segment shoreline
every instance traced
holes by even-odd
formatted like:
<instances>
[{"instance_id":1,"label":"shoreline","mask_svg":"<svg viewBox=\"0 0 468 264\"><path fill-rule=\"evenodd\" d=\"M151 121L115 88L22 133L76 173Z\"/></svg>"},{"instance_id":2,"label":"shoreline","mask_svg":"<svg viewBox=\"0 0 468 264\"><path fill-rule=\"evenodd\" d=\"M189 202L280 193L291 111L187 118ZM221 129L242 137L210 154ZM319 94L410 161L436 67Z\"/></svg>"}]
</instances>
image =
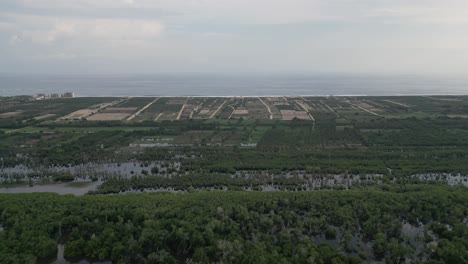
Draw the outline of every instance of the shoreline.
<instances>
[{"instance_id":1,"label":"shoreline","mask_svg":"<svg viewBox=\"0 0 468 264\"><path fill-rule=\"evenodd\" d=\"M120 95L116 96L112 95L77 95L69 98L83 98L96 97L94 98L108 97L125 98L123 97L136 98L154 97L171 98L179 97L182 98L191 98L189 97L198 98L257 98L259 97L264 98L268 97L275 98L285 97L289 98L300 97L409 97L420 96L424 97L431 96L468 96L468 93L464 94L437 94L429 93L427 94L393 94L380 95L358 94L348 94L326 95ZM8 95L6 96L0 95L0 97L12 97L29 96L33 97L36 95L26 95ZM46 100L53 99L70 99L68 98L59 98L49 98Z\"/></svg>"}]
</instances>

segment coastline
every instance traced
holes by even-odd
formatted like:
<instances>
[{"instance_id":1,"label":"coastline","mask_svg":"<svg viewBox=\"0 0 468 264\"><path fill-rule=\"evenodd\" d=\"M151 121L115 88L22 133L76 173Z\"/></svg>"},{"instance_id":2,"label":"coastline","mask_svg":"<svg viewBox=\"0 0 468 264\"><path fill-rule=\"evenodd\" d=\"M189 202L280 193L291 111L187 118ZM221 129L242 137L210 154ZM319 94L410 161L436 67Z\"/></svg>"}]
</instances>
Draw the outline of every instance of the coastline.
<instances>
[{"instance_id":1,"label":"coastline","mask_svg":"<svg viewBox=\"0 0 468 264\"><path fill-rule=\"evenodd\" d=\"M351 94L323 95L208 95L147 95L124 95L120 96L106 95L91 96L85 95L78 95L74 98L99 97L146 97L161 97L166 98L173 97L190 98L188 97L199 98L253 98L262 97L260 98L269 97L275 98L284 97L288 97L292 98L297 97L400 97L423 96L468 96L468 91L467 93L453 94L435 94L431 93L425 94L396 94L380 95L358 94ZM16 96L25 96L23 95L13 95ZM34 96L32 95L25 95L28 96Z\"/></svg>"}]
</instances>

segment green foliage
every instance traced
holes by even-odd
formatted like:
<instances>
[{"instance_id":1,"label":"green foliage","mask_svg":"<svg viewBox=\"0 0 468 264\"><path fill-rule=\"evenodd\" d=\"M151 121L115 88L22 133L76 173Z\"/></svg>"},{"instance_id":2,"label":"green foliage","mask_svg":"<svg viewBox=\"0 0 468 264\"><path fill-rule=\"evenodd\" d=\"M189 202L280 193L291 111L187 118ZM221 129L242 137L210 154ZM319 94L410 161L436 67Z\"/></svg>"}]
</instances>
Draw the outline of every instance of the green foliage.
<instances>
[{"instance_id":1,"label":"green foliage","mask_svg":"<svg viewBox=\"0 0 468 264\"><path fill-rule=\"evenodd\" d=\"M254 263L359 263L355 254L361 250L360 242L372 244L371 255L360 254L372 262L385 258L389 262L399 263L410 257L418 259L423 257L448 263L459 263L466 259L468 250L468 227L463 223L468 216L466 188L422 185L406 185L404 189L394 186L385 189L373 188L352 191L278 192L272 193L250 192L203 192L180 195L168 194L138 194L103 196L98 195L78 197L49 194L0 194L0 223L3 229L0 233L0 263L32 263L45 257L53 257L56 253L57 238L65 244L65 257L69 260L78 260L84 257L96 260L111 260L116 263L184 263L189 260L195 262ZM403 222L416 226L422 224L435 235L436 246L431 249L430 242L421 241L424 250L418 255L413 255L415 245L409 242L400 228ZM327 242L317 243L313 240L322 236L327 236ZM359 238L358 243L351 242Z\"/></svg>"},{"instance_id":2,"label":"green foliage","mask_svg":"<svg viewBox=\"0 0 468 264\"><path fill-rule=\"evenodd\" d=\"M411 185L420 181L408 176L418 173L468 173L468 122L463 118L454 118L450 115L468 115L468 97L420 97L316 98L300 99L308 102L316 122L295 119L291 121L269 120L221 120L231 115L233 108L225 106L212 120L153 121L159 113L177 113L183 107L179 102L169 104L170 98L161 98L133 121L51 121L71 112L97 104L113 101L117 98L82 98L36 101L29 97L1 98L1 113L16 112L0 119L0 153L2 168L26 164L34 169L51 166L68 166L76 164L133 162L142 164L141 176L136 169L123 177L106 178L93 175L93 180L107 180L91 195L80 197L37 194L0 195L0 263L36 263L55 256L58 243L65 245L65 256L69 262L86 258L97 261L110 260L115 263L360 263L364 261L394 263L426 261L430 263L462 263L468 261L467 188L436 185L436 179L429 185ZM359 183L311 192L303 192L314 180L331 181L336 173L347 179L353 176L359 177ZM160 194L100 195L155 188L172 189L185 194ZM122 107L142 107L155 98L132 98L117 106ZM350 106L359 100L382 111L377 116ZM147 142L173 142L168 146L143 149L128 144ZM65 173L51 174L53 182L72 181L75 176ZM260 192L267 185L294 192ZM248 99L234 99L231 106L242 107ZM416 237L406 230L410 227L423 227ZM299 109L295 104L279 105L274 109ZM31 185L39 172L26 174ZM45 114L54 114L41 121L33 118ZM209 193L200 190L229 190ZM383 185L370 186L381 180Z\"/></svg>"},{"instance_id":3,"label":"green foliage","mask_svg":"<svg viewBox=\"0 0 468 264\"><path fill-rule=\"evenodd\" d=\"M75 178L74 176L69 173L57 173L52 176L53 177L53 181L58 182L69 182L74 180Z\"/></svg>"}]
</instances>

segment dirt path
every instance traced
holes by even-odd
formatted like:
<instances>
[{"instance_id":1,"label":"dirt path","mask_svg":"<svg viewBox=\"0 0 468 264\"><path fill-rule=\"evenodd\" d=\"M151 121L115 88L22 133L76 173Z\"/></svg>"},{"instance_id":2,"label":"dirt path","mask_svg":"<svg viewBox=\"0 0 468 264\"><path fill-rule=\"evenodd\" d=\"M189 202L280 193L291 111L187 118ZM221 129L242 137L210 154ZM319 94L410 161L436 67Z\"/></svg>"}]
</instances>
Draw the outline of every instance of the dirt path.
<instances>
[{"instance_id":1,"label":"dirt path","mask_svg":"<svg viewBox=\"0 0 468 264\"><path fill-rule=\"evenodd\" d=\"M325 106L321 103L318 104L318 105L323 111L327 111L327 107L326 109ZM330 110L329 108L328 110Z\"/></svg>"},{"instance_id":2,"label":"dirt path","mask_svg":"<svg viewBox=\"0 0 468 264\"><path fill-rule=\"evenodd\" d=\"M320 103L330 110L332 112L334 112L334 109L329 106L321 100L320 99Z\"/></svg>"},{"instance_id":3,"label":"dirt path","mask_svg":"<svg viewBox=\"0 0 468 264\"><path fill-rule=\"evenodd\" d=\"M156 121L161 117L163 113L162 112L160 113L159 114L155 119L154 121Z\"/></svg>"},{"instance_id":4,"label":"dirt path","mask_svg":"<svg viewBox=\"0 0 468 264\"><path fill-rule=\"evenodd\" d=\"M228 118L229 119L231 119L235 111L235 109L232 105L228 105L229 108L230 106L233 110Z\"/></svg>"},{"instance_id":5,"label":"dirt path","mask_svg":"<svg viewBox=\"0 0 468 264\"><path fill-rule=\"evenodd\" d=\"M313 122L312 130L314 131L315 129L315 119L306 107L301 103L297 100L294 101L305 110Z\"/></svg>"},{"instance_id":6,"label":"dirt path","mask_svg":"<svg viewBox=\"0 0 468 264\"><path fill-rule=\"evenodd\" d=\"M193 119L193 114L194 116L195 112L199 112L199 109L202 109L204 104L204 102L201 102L200 104L191 111L189 119Z\"/></svg>"},{"instance_id":7,"label":"dirt path","mask_svg":"<svg viewBox=\"0 0 468 264\"><path fill-rule=\"evenodd\" d=\"M338 117L340 117L340 116L336 111L321 100L320 101L320 102L323 108L323 104L325 106L333 113Z\"/></svg>"},{"instance_id":8,"label":"dirt path","mask_svg":"<svg viewBox=\"0 0 468 264\"><path fill-rule=\"evenodd\" d=\"M86 118L91 116L109 107L111 107L127 101L132 98L130 97L126 97L128 98L123 98L115 101L109 102L111 103L106 103L102 104L99 108L92 111L89 114L81 116L80 118ZM61 119L61 120L65 117L63 117L59 119ZM65 118L67 117L66 115ZM73 114L72 112L71 114Z\"/></svg>"},{"instance_id":9,"label":"dirt path","mask_svg":"<svg viewBox=\"0 0 468 264\"><path fill-rule=\"evenodd\" d=\"M315 122L315 119L306 107L301 103L297 100L295 100L296 103L304 109L304 111L306 111L309 116L311 119L311 120Z\"/></svg>"},{"instance_id":10,"label":"dirt path","mask_svg":"<svg viewBox=\"0 0 468 264\"><path fill-rule=\"evenodd\" d=\"M403 103L396 102L391 100L382 100L386 102L387 102L401 106L408 108L410 107L410 106Z\"/></svg>"},{"instance_id":11,"label":"dirt path","mask_svg":"<svg viewBox=\"0 0 468 264\"><path fill-rule=\"evenodd\" d=\"M383 117L383 116L379 114L365 108L361 106L349 103L353 106L361 110L376 116Z\"/></svg>"},{"instance_id":12,"label":"dirt path","mask_svg":"<svg viewBox=\"0 0 468 264\"><path fill-rule=\"evenodd\" d=\"M209 118L210 119L212 119L222 108L229 99L226 99L213 113Z\"/></svg>"},{"instance_id":13,"label":"dirt path","mask_svg":"<svg viewBox=\"0 0 468 264\"><path fill-rule=\"evenodd\" d=\"M176 120L180 120L180 117L184 109L187 104L189 99L191 98L189 97L188 97L185 102L178 114L178 115L176 119Z\"/></svg>"},{"instance_id":14,"label":"dirt path","mask_svg":"<svg viewBox=\"0 0 468 264\"><path fill-rule=\"evenodd\" d=\"M134 114L127 118L127 121L129 121L133 119L137 116L142 112L148 108L154 103L160 99L159 97L155 99L142 108Z\"/></svg>"},{"instance_id":15,"label":"dirt path","mask_svg":"<svg viewBox=\"0 0 468 264\"><path fill-rule=\"evenodd\" d=\"M131 98L121 98L121 99L107 103L104 103L97 109L90 111L85 115L79 117L81 118L86 118L91 116L108 107L110 107L120 103L122 103L130 99ZM53 121L54 122L58 122L64 120L72 114L75 112L73 112L66 115L60 117ZM24 129L28 127L22 127L24 128L13 129L13 130L6 131L4 132L8 134L23 130Z\"/></svg>"},{"instance_id":16,"label":"dirt path","mask_svg":"<svg viewBox=\"0 0 468 264\"><path fill-rule=\"evenodd\" d=\"M273 115L269 106L259 97L257 97L267 109L270 115L270 120L274 119L273 118Z\"/></svg>"}]
</instances>

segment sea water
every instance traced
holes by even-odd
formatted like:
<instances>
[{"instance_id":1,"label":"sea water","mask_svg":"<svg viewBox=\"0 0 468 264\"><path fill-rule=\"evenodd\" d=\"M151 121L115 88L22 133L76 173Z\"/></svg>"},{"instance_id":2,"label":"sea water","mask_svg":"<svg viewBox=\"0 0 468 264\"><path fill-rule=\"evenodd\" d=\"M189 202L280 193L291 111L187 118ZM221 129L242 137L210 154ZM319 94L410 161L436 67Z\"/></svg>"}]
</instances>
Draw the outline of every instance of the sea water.
<instances>
[{"instance_id":1,"label":"sea water","mask_svg":"<svg viewBox=\"0 0 468 264\"><path fill-rule=\"evenodd\" d=\"M468 79L414 76L352 75L322 74L152 74L88 75L36 75L14 74L0 74L0 96L46 94L73 91L76 96L292 96L357 95L379 96L386 95L468 95Z\"/></svg>"}]
</instances>

